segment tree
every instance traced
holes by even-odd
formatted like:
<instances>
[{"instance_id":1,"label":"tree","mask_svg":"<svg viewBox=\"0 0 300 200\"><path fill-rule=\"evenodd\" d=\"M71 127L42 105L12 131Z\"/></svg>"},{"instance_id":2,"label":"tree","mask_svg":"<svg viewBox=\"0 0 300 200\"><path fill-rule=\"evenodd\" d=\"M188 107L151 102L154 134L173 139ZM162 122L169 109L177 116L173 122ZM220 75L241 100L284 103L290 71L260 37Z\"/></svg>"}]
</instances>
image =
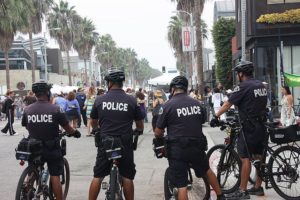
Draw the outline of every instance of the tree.
<instances>
[{"instance_id":1,"label":"tree","mask_svg":"<svg viewBox=\"0 0 300 200\"><path fill-rule=\"evenodd\" d=\"M74 49L78 52L80 59L83 59L85 64L85 81L86 85L88 83L87 68L87 60L90 59L92 49L97 43L99 35L95 30L95 26L92 21L84 17L78 25L78 28L75 34L74 47Z\"/></svg>"},{"instance_id":2,"label":"tree","mask_svg":"<svg viewBox=\"0 0 300 200\"><path fill-rule=\"evenodd\" d=\"M10 0L8 1L1 1L0 6L0 50L4 51L5 56L6 72L6 79L7 89L10 89L10 85L9 64L9 59L8 52L10 49L14 39L15 33L23 27L29 25L28 18L28 14L29 16L33 12L33 8L31 0Z\"/></svg>"},{"instance_id":3,"label":"tree","mask_svg":"<svg viewBox=\"0 0 300 200\"><path fill-rule=\"evenodd\" d=\"M53 4L53 0L30 0L32 1L33 9L33 13L30 15L28 15L29 19L28 17L29 26L25 26L22 31L22 32L27 33L29 34L30 46L31 61L32 77L32 82L35 82L35 70L36 66L35 59L35 54L33 48L32 39L32 35L40 33L42 30L42 21L49 10L52 4Z\"/></svg>"},{"instance_id":4,"label":"tree","mask_svg":"<svg viewBox=\"0 0 300 200\"><path fill-rule=\"evenodd\" d=\"M107 34L102 36L101 36L98 41L95 48L95 53L97 56L97 58L98 60L105 69L106 70L112 66L115 59L114 60L117 50L116 44L115 42L109 34Z\"/></svg>"},{"instance_id":5,"label":"tree","mask_svg":"<svg viewBox=\"0 0 300 200\"><path fill-rule=\"evenodd\" d=\"M68 75L69 77L69 85L72 85L71 72L70 61L70 57L69 52L73 46L75 31L77 31L77 25L81 22L81 18L74 9L76 7L72 6L70 7L68 3L62 0L60 0L59 4L54 4L52 11L49 15L48 20L48 26L50 30L50 36L57 40L58 43L61 50L66 52L67 56ZM54 29L58 28L61 30L56 30Z\"/></svg>"},{"instance_id":6,"label":"tree","mask_svg":"<svg viewBox=\"0 0 300 200\"><path fill-rule=\"evenodd\" d=\"M232 63L231 40L233 36L234 38L235 32L235 21L232 19L228 19L220 18L214 25L212 30L213 40L215 46L216 58L216 72L218 80L226 87L224 88L232 88Z\"/></svg>"}]
</instances>

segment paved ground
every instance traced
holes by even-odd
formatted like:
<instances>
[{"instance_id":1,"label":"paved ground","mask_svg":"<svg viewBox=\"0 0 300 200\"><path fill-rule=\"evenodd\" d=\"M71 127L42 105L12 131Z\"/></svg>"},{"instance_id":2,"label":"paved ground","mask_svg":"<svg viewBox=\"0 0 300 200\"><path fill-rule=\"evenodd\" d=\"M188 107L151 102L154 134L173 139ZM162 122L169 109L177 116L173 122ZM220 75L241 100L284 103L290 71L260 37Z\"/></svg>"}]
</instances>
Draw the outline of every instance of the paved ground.
<instances>
[{"instance_id":1,"label":"paved ground","mask_svg":"<svg viewBox=\"0 0 300 200\"><path fill-rule=\"evenodd\" d=\"M137 173L135 181L136 200L163 200L163 183L164 171L167 166L167 161L164 159L156 159L152 150L152 140L153 136L150 123L147 122L144 135L140 137L138 149L135 153L135 161L137 165ZM86 128L81 128L81 130L83 137L79 139L72 138L68 138L67 143L67 159L69 160L71 171L71 181L68 199L75 200L82 200L87 199L89 185L92 178L92 169L95 161L96 151L92 137L85 137ZM19 135L13 136L0 135L0 158L1 162L0 169L0 200L10 200L14 199L17 182L20 175L25 166L21 167L15 159L14 149L23 135L27 135L26 130L20 126L20 121L16 120L15 125L15 129ZM208 136L209 148L216 143L223 143L224 134L217 129L213 129L205 125L204 132ZM275 194L273 190L268 190L266 197L256 198L251 198L261 200L268 199L279 200L280 198ZM4 122L0 122L0 128L4 126Z\"/></svg>"}]
</instances>

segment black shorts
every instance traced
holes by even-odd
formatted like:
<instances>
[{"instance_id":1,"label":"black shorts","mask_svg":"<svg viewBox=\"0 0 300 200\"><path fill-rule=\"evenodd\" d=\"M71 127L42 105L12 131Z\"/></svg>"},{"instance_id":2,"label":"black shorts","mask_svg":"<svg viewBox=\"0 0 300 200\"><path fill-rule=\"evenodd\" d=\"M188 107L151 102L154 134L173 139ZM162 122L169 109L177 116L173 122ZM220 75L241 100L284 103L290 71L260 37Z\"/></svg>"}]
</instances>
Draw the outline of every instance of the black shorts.
<instances>
[{"instance_id":1,"label":"black shorts","mask_svg":"<svg viewBox=\"0 0 300 200\"><path fill-rule=\"evenodd\" d=\"M63 174L64 166L63 156L62 155L60 147L59 149L51 150L43 149L42 161L46 162L48 167L49 173L52 176L59 176Z\"/></svg>"},{"instance_id":2,"label":"black shorts","mask_svg":"<svg viewBox=\"0 0 300 200\"><path fill-rule=\"evenodd\" d=\"M134 178L136 173L134 161L134 157L132 145L128 146L123 145L125 146L124 147L122 151L122 157L118 160L120 161L118 166L119 170L121 176L131 180L135 179ZM99 147L98 149L95 166L94 167L94 177L97 178L103 178L108 175L109 175L112 164L112 161L109 161L103 148Z\"/></svg>"},{"instance_id":3,"label":"black shorts","mask_svg":"<svg viewBox=\"0 0 300 200\"><path fill-rule=\"evenodd\" d=\"M237 143L237 147L238 153L241 158L251 158L255 155L262 155L266 145L266 132L263 123L258 122L256 123L255 124L255 128L253 132L247 132L247 130L244 130L244 138L242 134L242 132L239 136Z\"/></svg>"},{"instance_id":4,"label":"black shorts","mask_svg":"<svg viewBox=\"0 0 300 200\"><path fill-rule=\"evenodd\" d=\"M178 188L186 187L188 183L188 169L190 168L194 169L195 173L197 177L202 177L206 174L209 169L209 164L205 151L197 148L192 147L182 150L180 151L182 152L176 152L181 156L185 156L180 159L172 158L168 159L169 163L170 175L170 180L173 185ZM178 148L177 151L179 150Z\"/></svg>"}]
</instances>

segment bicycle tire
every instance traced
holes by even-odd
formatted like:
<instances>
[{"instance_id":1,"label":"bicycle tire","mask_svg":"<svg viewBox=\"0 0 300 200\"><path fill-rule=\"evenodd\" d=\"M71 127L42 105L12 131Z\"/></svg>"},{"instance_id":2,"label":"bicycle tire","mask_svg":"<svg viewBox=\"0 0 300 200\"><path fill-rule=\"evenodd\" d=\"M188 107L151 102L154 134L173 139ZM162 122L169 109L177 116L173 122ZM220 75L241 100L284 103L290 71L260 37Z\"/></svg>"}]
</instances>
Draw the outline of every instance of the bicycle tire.
<instances>
[{"instance_id":1,"label":"bicycle tire","mask_svg":"<svg viewBox=\"0 0 300 200\"><path fill-rule=\"evenodd\" d=\"M61 178L62 180L63 178L65 182L63 183L61 179L61 183L63 188L63 195L65 200L67 197L68 192L69 188L70 180L70 169L69 164L66 158L63 158L64 164L64 169L63 174ZM54 196L52 189L52 184L50 180L49 182L49 196L50 200L55 199Z\"/></svg>"},{"instance_id":2,"label":"bicycle tire","mask_svg":"<svg viewBox=\"0 0 300 200\"><path fill-rule=\"evenodd\" d=\"M39 177L38 173L34 167L35 166L27 166L22 173L19 179L17 187L16 192L15 200L22 200L25 198L22 198L22 190L24 189L23 185L28 174L32 174L33 172L33 178L32 187L34 186L34 181L35 182L38 183L37 184L35 189L38 187ZM30 195L27 191L26 195L28 197L25 199L33 199L35 191L36 190L32 189L34 190L29 192L34 192ZM28 196L29 195L31 196Z\"/></svg>"},{"instance_id":3,"label":"bicycle tire","mask_svg":"<svg viewBox=\"0 0 300 200\"><path fill-rule=\"evenodd\" d=\"M287 170L285 174L283 175L271 175L270 178L270 182L274 189L277 193L279 195L283 198L287 200L299 200L300 198L300 190L298 195L296 196L290 196L285 193L281 190L281 186L278 185L277 180L280 183L283 178L287 178L291 179L291 176L293 176L292 178L296 179L295 181L297 185L297 181L299 185L294 188L300 188L300 182L299 184L300 174L296 172L299 171L300 163L300 149L296 147L292 146L283 146L279 148L278 148L270 158L268 165L268 171L270 174L274 173L273 171L274 169L274 165L280 163L283 167L280 166L275 173L281 173L278 171L279 169L283 170ZM294 168L290 166L291 162L292 161L284 157L285 161L287 161L288 165L288 167L283 161L282 164L281 164L282 158L280 154L285 151L290 152L290 156L293 155L296 160L296 165L297 169L294 169ZM285 155L287 154L282 153Z\"/></svg>"},{"instance_id":4,"label":"bicycle tire","mask_svg":"<svg viewBox=\"0 0 300 200\"><path fill-rule=\"evenodd\" d=\"M217 179L220 185L223 192L223 193L228 194L226 193L231 193L237 190L240 184L240 183L241 161L238 155L234 150L226 149L226 150L222 152L220 159L219 165L218 166ZM232 168L234 168L238 167L237 171L238 171L236 175L234 171L233 177L231 182L233 183L228 186L224 186L227 182L229 177L228 174ZM222 175L226 172L226 176L223 181Z\"/></svg>"},{"instance_id":5,"label":"bicycle tire","mask_svg":"<svg viewBox=\"0 0 300 200\"><path fill-rule=\"evenodd\" d=\"M168 167L165 172L164 179L164 192L165 200L170 200L173 195L173 191L174 187L170 182L169 180L170 174L170 170Z\"/></svg>"},{"instance_id":6,"label":"bicycle tire","mask_svg":"<svg viewBox=\"0 0 300 200\"><path fill-rule=\"evenodd\" d=\"M225 149L226 145L224 144L218 144L212 147L208 150L206 156L207 154L207 159L208 159L211 170L216 174L217 174L217 166L219 162L221 155L222 151Z\"/></svg>"}]
</instances>

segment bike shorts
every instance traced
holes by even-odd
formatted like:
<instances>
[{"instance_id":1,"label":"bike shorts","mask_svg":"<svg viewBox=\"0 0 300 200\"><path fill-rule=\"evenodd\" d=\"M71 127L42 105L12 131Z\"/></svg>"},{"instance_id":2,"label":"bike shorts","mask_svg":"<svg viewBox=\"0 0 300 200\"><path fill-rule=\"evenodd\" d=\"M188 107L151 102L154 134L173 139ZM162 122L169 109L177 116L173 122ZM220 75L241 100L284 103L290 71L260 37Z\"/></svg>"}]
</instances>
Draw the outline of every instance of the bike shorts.
<instances>
[{"instance_id":1,"label":"bike shorts","mask_svg":"<svg viewBox=\"0 0 300 200\"><path fill-rule=\"evenodd\" d=\"M175 187L179 188L186 187L188 184L188 169L190 168L194 169L196 177L202 177L206 174L209 169L209 164L205 151L200 149L191 147L186 149L182 150L178 153L183 156L185 156L180 159L174 159L170 158L168 159L169 163L170 177L170 181Z\"/></svg>"},{"instance_id":2,"label":"bike shorts","mask_svg":"<svg viewBox=\"0 0 300 200\"><path fill-rule=\"evenodd\" d=\"M262 155L266 145L266 133L265 128L263 124L258 122L259 123L255 123L255 128L253 132L248 132L244 130L244 137L242 133L240 134L239 135L237 143L237 147L238 153L241 158L251 158L255 155Z\"/></svg>"},{"instance_id":3,"label":"bike shorts","mask_svg":"<svg viewBox=\"0 0 300 200\"><path fill-rule=\"evenodd\" d=\"M119 164L118 166L120 174L123 177L132 180L134 179L136 173L134 161L134 156L132 146L124 146L123 150L122 151L122 156L119 160ZM94 167L94 177L97 178L103 178L108 175L110 174L111 167L112 165L112 161L109 161L106 155L106 154L105 150L99 147L98 149L95 166Z\"/></svg>"},{"instance_id":4,"label":"bike shorts","mask_svg":"<svg viewBox=\"0 0 300 200\"><path fill-rule=\"evenodd\" d=\"M63 156L62 155L60 147L59 149L51 150L52 151L46 150L44 150L42 156L42 161L47 163L48 168L50 176L59 176L63 174L64 166Z\"/></svg>"}]
</instances>

